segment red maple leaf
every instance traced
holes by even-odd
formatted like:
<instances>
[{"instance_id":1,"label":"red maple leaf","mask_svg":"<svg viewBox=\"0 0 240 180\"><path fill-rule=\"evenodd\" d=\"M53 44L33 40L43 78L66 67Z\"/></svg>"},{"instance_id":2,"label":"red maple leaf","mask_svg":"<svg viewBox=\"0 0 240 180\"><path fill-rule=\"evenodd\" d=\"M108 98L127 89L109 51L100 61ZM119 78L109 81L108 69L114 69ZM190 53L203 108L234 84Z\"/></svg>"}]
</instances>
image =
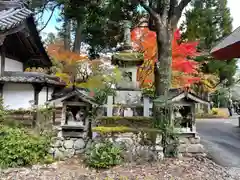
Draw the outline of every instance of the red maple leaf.
<instances>
[{"instance_id":1,"label":"red maple leaf","mask_svg":"<svg viewBox=\"0 0 240 180\"><path fill-rule=\"evenodd\" d=\"M175 71L181 72L181 77L178 78L179 82L182 86L188 86L199 81L201 78L196 78L198 71L198 63L190 59L198 55L196 48L199 42L188 42L178 43L182 36L179 29L174 32L174 37L172 43L172 70ZM148 61L157 62L157 52L156 33L150 30L146 27L139 27L141 28L136 28L132 30L131 34L134 50L144 53L144 58L145 60L142 66L140 67L142 70L138 72L138 79L141 85L148 84L150 78L153 82L154 75L153 68L146 68L146 66L154 66L154 63L149 63ZM186 74L186 76L183 75Z\"/></svg>"}]
</instances>

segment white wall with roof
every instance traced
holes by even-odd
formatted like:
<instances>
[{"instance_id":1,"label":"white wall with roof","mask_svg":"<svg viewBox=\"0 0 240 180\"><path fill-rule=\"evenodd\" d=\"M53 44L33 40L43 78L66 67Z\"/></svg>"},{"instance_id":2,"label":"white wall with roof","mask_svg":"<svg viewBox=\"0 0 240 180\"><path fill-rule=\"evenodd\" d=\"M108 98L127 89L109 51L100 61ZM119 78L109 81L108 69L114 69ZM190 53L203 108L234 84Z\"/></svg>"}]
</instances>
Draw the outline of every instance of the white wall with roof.
<instances>
[{"instance_id":1,"label":"white wall with roof","mask_svg":"<svg viewBox=\"0 0 240 180\"><path fill-rule=\"evenodd\" d=\"M5 66L4 70L7 71L12 71L23 72L23 63L19 61L8 58L5 58Z\"/></svg>"},{"instance_id":2,"label":"white wall with roof","mask_svg":"<svg viewBox=\"0 0 240 180\"><path fill-rule=\"evenodd\" d=\"M34 99L34 90L32 85L30 84L11 83L5 83L3 87L3 96L4 106L7 106L8 109L17 109L21 108L26 109L30 108L31 106L29 102L30 101Z\"/></svg>"},{"instance_id":3,"label":"white wall with roof","mask_svg":"<svg viewBox=\"0 0 240 180\"><path fill-rule=\"evenodd\" d=\"M26 109L32 108L31 107L30 101L34 100L34 90L32 84L16 83L5 83L3 87L3 98L4 106L5 106L9 109L17 109L21 108ZM45 87L44 87L39 94L39 105L44 105L47 101L47 88ZM53 88L48 88L48 101L50 99L53 92Z\"/></svg>"},{"instance_id":4,"label":"white wall with roof","mask_svg":"<svg viewBox=\"0 0 240 180\"><path fill-rule=\"evenodd\" d=\"M5 64L4 71L13 71L22 72L24 71L23 67L23 63L19 61L9 58L6 57L5 60ZM0 60L0 72L1 70L1 58Z\"/></svg>"}]
</instances>

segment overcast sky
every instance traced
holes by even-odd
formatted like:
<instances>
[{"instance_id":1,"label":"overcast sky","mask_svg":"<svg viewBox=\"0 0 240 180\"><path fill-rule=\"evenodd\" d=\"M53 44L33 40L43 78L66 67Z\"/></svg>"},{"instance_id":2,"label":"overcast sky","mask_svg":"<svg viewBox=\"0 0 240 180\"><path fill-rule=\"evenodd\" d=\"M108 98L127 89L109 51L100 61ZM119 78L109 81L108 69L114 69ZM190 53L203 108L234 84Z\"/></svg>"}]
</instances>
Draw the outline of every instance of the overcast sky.
<instances>
[{"instance_id":1,"label":"overcast sky","mask_svg":"<svg viewBox=\"0 0 240 180\"><path fill-rule=\"evenodd\" d=\"M236 29L239 25L240 27L240 19L239 14L240 0L228 0L228 6L230 9L231 15L233 19L233 29Z\"/></svg>"}]
</instances>

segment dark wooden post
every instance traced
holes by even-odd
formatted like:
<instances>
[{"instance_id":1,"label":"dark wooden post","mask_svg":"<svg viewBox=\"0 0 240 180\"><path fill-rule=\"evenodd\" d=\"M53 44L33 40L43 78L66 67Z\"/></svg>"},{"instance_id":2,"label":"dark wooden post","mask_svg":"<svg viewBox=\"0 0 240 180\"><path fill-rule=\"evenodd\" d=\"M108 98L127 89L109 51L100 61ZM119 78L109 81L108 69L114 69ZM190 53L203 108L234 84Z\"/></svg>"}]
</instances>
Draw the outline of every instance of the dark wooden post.
<instances>
[{"instance_id":1,"label":"dark wooden post","mask_svg":"<svg viewBox=\"0 0 240 180\"><path fill-rule=\"evenodd\" d=\"M1 47L1 76L5 75L4 74L5 66L5 49L3 45Z\"/></svg>"},{"instance_id":2,"label":"dark wooden post","mask_svg":"<svg viewBox=\"0 0 240 180\"><path fill-rule=\"evenodd\" d=\"M43 87L43 85L41 84L34 83L36 84L32 84L34 89L34 105L37 107L39 103L39 94ZM36 126L37 116L37 112L34 112L32 124L33 128L34 127Z\"/></svg>"},{"instance_id":3,"label":"dark wooden post","mask_svg":"<svg viewBox=\"0 0 240 180\"><path fill-rule=\"evenodd\" d=\"M46 86L46 101L48 101L49 88L50 87Z\"/></svg>"},{"instance_id":4,"label":"dark wooden post","mask_svg":"<svg viewBox=\"0 0 240 180\"><path fill-rule=\"evenodd\" d=\"M4 83L0 83L0 98L3 98L3 89Z\"/></svg>"}]
</instances>

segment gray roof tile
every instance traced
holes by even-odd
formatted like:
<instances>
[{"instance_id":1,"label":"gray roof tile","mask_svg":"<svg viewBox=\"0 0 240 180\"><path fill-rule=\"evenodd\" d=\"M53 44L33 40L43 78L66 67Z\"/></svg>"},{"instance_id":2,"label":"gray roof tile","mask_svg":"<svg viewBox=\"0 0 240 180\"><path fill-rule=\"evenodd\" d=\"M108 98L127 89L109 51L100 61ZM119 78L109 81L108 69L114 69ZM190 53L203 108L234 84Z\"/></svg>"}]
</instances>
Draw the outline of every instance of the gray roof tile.
<instances>
[{"instance_id":1,"label":"gray roof tile","mask_svg":"<svg viewBox=\"0 0 240 180\"><path fill-rule=\"evenodd\" d=\"M58 77L52 76L45 74L41 73L23 72L5 72L3 76L0 76L0 82L11 82L28 83L45 83L53 85L65 85L65 83L60 81L60 80Z\"/></svg>"},{"instance_id":2,"label":"gray roof tile","mask_svg":"<svg viewBox=\"0 0 240 180\"><path fill-rule=\"evenodd\" d=\"M25 7L23 2L21 1L0 1L0 6L2 6L0 9L0 30L3 31L7 30L16 26L20 24L27 18L34 13Z\"/></svg>"}]
</instances>

